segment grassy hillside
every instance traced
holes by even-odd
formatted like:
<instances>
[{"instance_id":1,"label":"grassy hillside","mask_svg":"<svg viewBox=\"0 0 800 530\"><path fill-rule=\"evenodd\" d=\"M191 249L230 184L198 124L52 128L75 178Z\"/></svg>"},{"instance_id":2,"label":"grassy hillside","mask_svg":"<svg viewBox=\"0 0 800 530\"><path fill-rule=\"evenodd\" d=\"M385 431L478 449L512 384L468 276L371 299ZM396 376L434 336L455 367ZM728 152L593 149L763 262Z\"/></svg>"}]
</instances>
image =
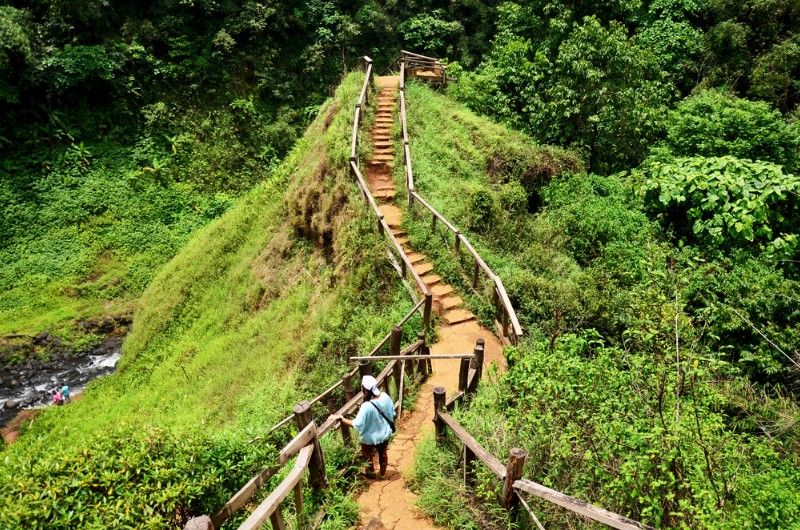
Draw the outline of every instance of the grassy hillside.
<instances>
[{"instance_id":1,"label":"grassy hillside","mask_svg":"<svg viewBox=\"0 0 800 530\"><path fill-rule=\"evenodd\" d=\"M0 526L12 528L104 528L117 525L156 528L173 527L190 515L213 512L258 469L267 463L282 434L252 445L245 443L289 413L293 404L342 375L345 355L368 351L412 305L403 289L398 287L347 171L351 117L364 74L352 74L322 107L318 117L281 166L222 217L202 230L160 271L139 300L132 331L125 343L119 373L89 385L84 398L71 406L50 409L36 419L19 441L4 451L5 462L0 469ZM352 511L337 523L335 505L328 528L352 519ZM327 497L310 502L310 506L333 501Z\"/></svg>"},{"instance_id":2,"label":"grassy hillside","mask_svg":"<svg viewBox=\"0 0 800 530\"><path fill-rule=\"evenodd\" d=\"M791 362L757 333L755 326L791 355L797 346L800 285L793 273L752 245L714 246L699 238L673 239L672 226L680 212L664 215L648 204L646 170L614 176L587 175L571 153L537 146L523 136L489 122L425 87L412 84L407 90L410 135L416 187L429 202L464 231L504 282L527 335L519 347L506 349L510 370L482 388L470 409L458 418L491 452L504 459L512 446L528 450L525 477L660 528L787 528L797 524L800 508L800 446L797 442L798 410L793 392L798 376ZM458 484L458 447L443 451L424 447L416 468L422 508L448 528L506 527L510 523L495 503L493 480L486 476L472 494ZM469 291L462 269L430 231L430 216L416 206L417 218L406 222L414 247L437 259L437 269ZM590 526L547 503L533 501L533 508L546 527L575 528ZM469 302L486 319L490 314L474 295Z\"/></svg>"}]
</instances>

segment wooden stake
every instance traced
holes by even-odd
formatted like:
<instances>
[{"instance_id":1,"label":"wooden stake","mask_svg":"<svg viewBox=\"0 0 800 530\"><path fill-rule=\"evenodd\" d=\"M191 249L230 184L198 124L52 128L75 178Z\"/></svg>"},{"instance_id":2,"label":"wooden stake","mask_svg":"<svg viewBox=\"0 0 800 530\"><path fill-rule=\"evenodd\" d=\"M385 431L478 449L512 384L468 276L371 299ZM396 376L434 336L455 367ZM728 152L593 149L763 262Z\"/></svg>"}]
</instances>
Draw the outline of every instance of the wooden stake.
<instances>
[{"instance_id":1,"label":"wooden stake","mask_svg":"<svg viewBox=\"0 0 800 530\"><path fill-rule=\"evenodd\" d=\"M325 489L328 484L323 454L319 443L319 439L315 436L314 441L314 449L308 466L309 474L309 482L315 490ZM303 429L309 424L313 422L313 415L311 405L308 401L304 400L294 406L295 423L299 431Z\"/></svg>"},{"instance_id":2,"label":"wooden stake","mask_svg":"<svg viewBox=\"0 0 800 530\"><path fill-rule=\"evenodd\" d=\"M438 386L433 389L433 396L435 412L434 422L435 424L437 442L444 441L446 425L443 420L439 416L439 412L444 411L446 400L446 391L444 387Z\"/></svg>"},{"instance_id":3,"label":"wooden stake","mask_svg":"<svg viewBox=\"0 0 800 530\"><path fill-rule=\"evenodd\" d=\"M509 453L509 457L506 468L506 477L504 481L501 497L502 496L503 505L507 510L511 510L517 503L517 499L513 486L514 482L522 477L523 469L527 454L524 450L517 448L512 448Z\"/></svg>"}]
</instances>

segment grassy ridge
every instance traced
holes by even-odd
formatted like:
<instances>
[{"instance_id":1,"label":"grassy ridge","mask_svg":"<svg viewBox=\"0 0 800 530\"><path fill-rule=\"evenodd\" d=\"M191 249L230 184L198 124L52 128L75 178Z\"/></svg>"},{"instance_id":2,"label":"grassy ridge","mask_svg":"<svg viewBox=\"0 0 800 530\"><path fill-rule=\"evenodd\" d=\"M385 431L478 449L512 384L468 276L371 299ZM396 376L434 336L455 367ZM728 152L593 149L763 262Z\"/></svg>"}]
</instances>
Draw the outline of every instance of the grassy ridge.
<instances>
[{"instance_id":1,"label":"grassy ridge","mask_svg":"<svg viewBox=\"0 0 800 530\"><path fill-rule=\"evenodd\" d=\"M284 417L298 400L312 395L346 371L345 355L368 351L412 305L393 277L365 208L357 196L347 168L351 117L364 74L352 74L346 80L278 170L244 197L236 207L200 231L182 251L162 269L139 300L132 330L125 343L119 373L90 384L83 399L70 406L47 410L5 454L7 458L0 471L0 527L105 528L113 521L117 524L157 528L180 524L188 515L213 511L260 467L286 432L251 446L245 443ZM342 505L343 519L329 528L354 517L337 487L327 497L313 502L332 502L332 514ZM136 462L136 486L126 480L131 470L124 462ZM336 246L323 244L333 234ZM211 456L200 459L198 450Z\"/></svg>"},{"instance_id":2,"label":"grassy ridge","mask_svg":"<svg viewBox=\"0 0 800 530\"><path fill-rule=\"evenodd\" d=\"M508 348L509 371L484 386L470 409L458 415L460 421L489 451L503 459L512 446L529 452L524 475L553 488L661 528L794 528L800 513L800 454L796 400L789 387L775 381L793 381L791 366L733 311L748 315L783 345L797 344L796 309L787 305L800 291L797 280L758 256L739 249L723 255L699 245L671 245L668 231L648 211L636 176L584 174L571 154L537 145L480 117L424 87L411 84L407 91L410 135L416 186L432 205L465 232L495 272L502 277L527 336L518 348ZM422 509L449 528L510 528L515 526L496 504L496 480L482 474L474 491L457 485L457 443L450 449L423 446L415 471ZM469 281L452 255L430 231L430 216L417 206L405 222L413 245L435 260L437 271L469 293ZM545 502L534 501L533 508L546 527L593 527ZM470 306L488 323L491 313L485 303L469 295Z\"/></svg>"}]
</instances>

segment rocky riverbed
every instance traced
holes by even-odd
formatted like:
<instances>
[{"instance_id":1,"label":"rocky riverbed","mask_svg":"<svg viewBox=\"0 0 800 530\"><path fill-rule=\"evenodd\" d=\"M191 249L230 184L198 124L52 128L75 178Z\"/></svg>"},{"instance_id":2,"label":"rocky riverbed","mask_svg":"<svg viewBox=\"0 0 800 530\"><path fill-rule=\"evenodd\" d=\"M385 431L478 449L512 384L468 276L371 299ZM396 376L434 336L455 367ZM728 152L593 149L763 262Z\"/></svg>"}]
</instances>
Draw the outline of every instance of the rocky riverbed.
<instances>
[{"instance_id":1,"label":"rocky riverbed","mask_svg":"<svg viewBox=\"0 0 800 530\"><path fill-rule=\"evenodd\" d=\"M86 321L77 323L88 331L102 333L106 335L99 345L82 351L74 351L61 345L60 340L45 333L31 337L31 341L49 348L48 360L31 357L19 363L0 367L0 426L4 426L16 416L21 410L52 405L54 391L68 384L73 395L81 392L89 381L114 372L121 353L121 346L130 323L129 319L107 319L93 322Z\"/></svg>"}]
</instances>

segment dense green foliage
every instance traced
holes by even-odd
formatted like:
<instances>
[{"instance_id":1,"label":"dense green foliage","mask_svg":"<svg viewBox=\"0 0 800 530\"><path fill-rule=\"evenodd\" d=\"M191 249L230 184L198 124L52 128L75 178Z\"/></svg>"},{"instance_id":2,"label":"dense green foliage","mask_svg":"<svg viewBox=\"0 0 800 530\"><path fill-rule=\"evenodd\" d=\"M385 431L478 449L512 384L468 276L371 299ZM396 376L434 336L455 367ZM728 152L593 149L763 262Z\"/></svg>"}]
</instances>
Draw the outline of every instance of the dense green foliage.
<instances>
[{"instance_id":1,"label":"dense green foliage","mask_svg":"<svg viewBox=\"0 0 800 530\"><path fill-rule=\"evenodd\" d=\"M350 207L350 196L356 197L348 169L351 117L364 74L353 74L322 107L318 118L279 168L219 219L204 228L158 273L143 293L117 374L93 382L79 402L46 410L17 442L4 450L0 476L0 527L73 528L77 516L87 528L106 528L122 522L137 527L159 528L183 524L188 516L213 512L275 454L269 449L284 442L289 431L278 432L251 446L247 441L265 432L290 412L293 404L328 386L345 371L344 355L367 352L412 307L407 295L393 278L366 212L359 203ZM354 522L352 506L341 486L309 502L310 507L324 504L331 514L328 528L344 528ZM330 201L316 193L320 186L327 186L338 200ZM410 342L420 321L415 316L406 328ZM341 465L347 458L331 459L329 465ZM113 486L125 476L133 482ZM324 239L335 240L336 245L324 246ZM307 225L306 219L325 220Z\"/></svg>"},{"instance_id":2,"label":"dense green foliage","mask_svg":"<svg viewBox=\"0 0 800 530\"><path fill-rule=\"evenodd\" d=\"M800 55L796 34L800 13L795 3L786 0L737 2L712 0L581 2L522 0L502 4L498 9L497 32L490 52L474 73L453 69L462 79L451 87L452 93L475 109L531 134L536 140L577 148L583 152L590 170L606 172L630 168L644 159L652 143L662 138L669 127L671 143L683 146L681 155L759 157L795 169L797 145L796 133L787 136L785 123L766 131L765 124L783 120L769 111L771 105L786 113L794 110L800 100L798 93ZM679 106L678 112L691 116L711 107L721 113L701 116L696 124L680 118L667 124L667 108L696 89L714 89L718 87L743 97L766 101L763 105L704 94ZM684 136L680 128L690 128Z\"/></svg>"},{"instance_id":3,"label":"dense green foliage","mask_svg":"<svg viewBox=\"0 0 800 530\"><path fill-rule=\"evenodd\" d=\"M740 160L732 157L710 158L678 158L667 163L655 161L642 169L647 178L643 190L649 203L666 212L673 229L685 239L690 229L694 239L710 247L741 248L750 243L759 243L767 258L790 262L789 270L797 269L791 262L798 249L797 225L800 220L800 203L797 199L800 188L800 178L782 173L780 167L773 164Z\"/></svg>"},{"instance_id":4,"label":"dense green foliage","mask_svg":"<svg viewBox=\"0 0 800 530\"><path fill-rule=\"evenodd\" d=\"M516 349L508 349L509 370L486 388L470 410L460 416L468 430L502 460L514 445L529 451L525 477L661 528L783 528L792 525L800 513L800 447L797 443L798 408L792 390L797 384L796 348L800 341L797 303L800 287L792 261L797 221L796 179L774 164L731 158L676 158L663 153L631 174L608 176L580 173L580 166L568 152L535 146L520 135L488 123L427 88L412 85L407 91L415 185L432 204L466 234L505 284L528 338ZM420 462L439 462L435 470L419 464L417 478L426 512L459 513L459 517L436 519L452 528L476 523L463 504L479 501L488 508L493 528L510 523L494 507L494 478L484 477L472 496L442 472L457 466L430 446ZM436 260L438 270L469 293L464 271L438 237L431 236L429 218L416 206L417 219L407 224L412 243ZM580 527L578 520L540 501L533 508L547 527ZM491 315L481 297L469 296L472 309L485 319Z\"/></svg>"},{"instance_id":5,"label":"dense green foliage","mask_svg":"<svg viewBox=\"0 0 800 530\"><path fill-rule=\"evenodd\" d=\"M456 57L468 64L476 63L493 31L494 2L415 2L386 5L372 2L176 2L112 3L94 0L43 2L14 0L0 6L0 191L0 335L49 332L78 346L88 341L75 327L76 320L130 312L133 303L160 267L182 247L194 231L230 208L238 197L265 178L291 148L328 93L363 54L373 55L380 70L394 60L402 46Z\"/></svg>"}]
</instances>

